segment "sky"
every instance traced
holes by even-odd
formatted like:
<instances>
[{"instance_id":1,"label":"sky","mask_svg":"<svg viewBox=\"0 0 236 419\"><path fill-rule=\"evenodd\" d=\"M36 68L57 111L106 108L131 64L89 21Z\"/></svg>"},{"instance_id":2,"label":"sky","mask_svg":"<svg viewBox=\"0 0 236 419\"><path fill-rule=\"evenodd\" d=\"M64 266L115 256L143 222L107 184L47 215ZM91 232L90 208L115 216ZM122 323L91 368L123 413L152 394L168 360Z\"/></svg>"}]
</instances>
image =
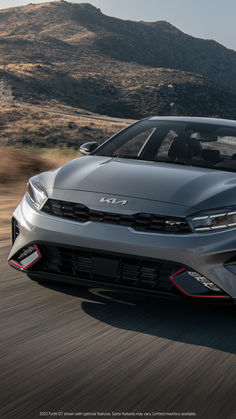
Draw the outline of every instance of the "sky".
<instances>
[{"instance_id":1,"label":"sky","mask_svg":"<svg viewBox=\"0 0 236 419\"><path fill-rule=\"evenodd\" d=\"M236 0L141 0L85 0L81 1L75 0L70 1L76 3L88 2L101 9L104 14L117 17L122 19L151 21L164 20L169 22L184 32L197 37L208 39L213 39L227 47L236 50L236 26L235 22L236 14ZM40 3L49 1L47 0L0 0L0 9L10 7L24 5L30 3Z\"/></svg>"}]
</instances>

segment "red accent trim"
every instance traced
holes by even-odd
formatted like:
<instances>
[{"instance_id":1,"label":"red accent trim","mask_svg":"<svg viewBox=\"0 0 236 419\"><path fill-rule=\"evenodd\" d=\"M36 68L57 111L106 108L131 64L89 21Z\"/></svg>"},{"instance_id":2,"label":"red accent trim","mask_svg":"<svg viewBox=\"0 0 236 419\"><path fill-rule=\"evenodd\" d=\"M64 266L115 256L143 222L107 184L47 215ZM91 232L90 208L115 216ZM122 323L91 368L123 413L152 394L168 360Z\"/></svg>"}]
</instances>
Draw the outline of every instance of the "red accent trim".
<instances>
[{"instance_id":1,"label":"red accent trim","mask_svg":"<svg viewBox=\"0 0 236 419\"><path fill-rule=\"evenodd\" d=\"M20 268L21 270L25 270L29 268L33 265L42 258L41 254L37 245L34 245L34 247L36 250L38 254L38 258L36 259L28 265L27 265L24 267L21 265L12 260L9 261L11 264L15 266Z\"/></svg>"},{"instance_id":2,"label":"red accent trim","mask_svg":"<svg viewBox=\"0 0 236 419\"><path fill-rule=\"evenodd\" d=\"M181 269L173 274L170 278L171 280L178 289L184 294L189 297L206 298L228 298L228 296L216 295L212 296L214 295L206 296L208 295L196 295L187 293L184 289L182 289L180 285L174 280L174 277L181 273L182 272L186 270L186 268L181 268Z\"/></svg>"}]
</instances>

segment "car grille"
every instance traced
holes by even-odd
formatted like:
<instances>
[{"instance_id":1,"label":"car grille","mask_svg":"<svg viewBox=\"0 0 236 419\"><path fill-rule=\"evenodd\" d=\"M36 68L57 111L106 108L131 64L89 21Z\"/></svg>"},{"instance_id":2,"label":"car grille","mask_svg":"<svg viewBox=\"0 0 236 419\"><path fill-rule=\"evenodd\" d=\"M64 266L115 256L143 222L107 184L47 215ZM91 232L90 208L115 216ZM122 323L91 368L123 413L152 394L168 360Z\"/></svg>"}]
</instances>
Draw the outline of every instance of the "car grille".
<instances>
[{"instance_id":1,"label":"car grille","mask_svg":"<svg viewBox=\"0 0 236 419\"><path fill-rule=\"evenodd\" d=\"M138 231L162 233L182 234L191 233L190 227L186 219L181 217L167 216L145 213L139 213L131 215L127 215L120 213L116 213L93 210L82 204L56 200L52 199L48 199L42 209L42 211L54 216L70 219L81 223L89 221L120 225L130 227Z\"/></svg>"},{"instance_id":2,"label":"car grille","mask_svg":"<svg viewBox=\"0 0 236 419\"><path fill-rule=\"evenodd\" d=\"M137 287L138 288L155 289L159 291L176 292L176 288L170 280L170 275L183 267L182 265L173 262L149 259L97 251L92 251L85 249L70 248L52 245L42 245L38 245L42 256L41 260L30 269L30 271L38 271L70 276L70 277L94 280L104 282Z\"/></svg>"}]
</instances>

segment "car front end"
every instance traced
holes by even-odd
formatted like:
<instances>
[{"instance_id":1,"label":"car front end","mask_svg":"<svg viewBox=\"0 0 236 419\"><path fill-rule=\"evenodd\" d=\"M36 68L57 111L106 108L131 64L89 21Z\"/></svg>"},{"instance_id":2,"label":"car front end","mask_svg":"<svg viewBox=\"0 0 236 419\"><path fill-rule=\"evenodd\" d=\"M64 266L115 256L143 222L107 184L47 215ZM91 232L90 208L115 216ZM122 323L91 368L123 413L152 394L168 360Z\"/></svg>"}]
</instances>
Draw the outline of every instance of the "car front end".
<instances>
[{"instance_id":1,"label":"car front end","mask_svg":"<svg viewBox=\"0 0 236 419\"><path fill-rule=\"evenodd\" d=\"M236 302L236 207L231 197L236 184L236 174L202 167L177 165L175 161L168 165L163 162L143 161L115 156L107 156L100 154L76 159L59 169L43 173L29 180L27 192L13 214L12 223L13 245L9 255L9 264L36 280L53 280L90 286L121 288L131 291L188 299L206 301Z\"/></svg>"}]
</instances>

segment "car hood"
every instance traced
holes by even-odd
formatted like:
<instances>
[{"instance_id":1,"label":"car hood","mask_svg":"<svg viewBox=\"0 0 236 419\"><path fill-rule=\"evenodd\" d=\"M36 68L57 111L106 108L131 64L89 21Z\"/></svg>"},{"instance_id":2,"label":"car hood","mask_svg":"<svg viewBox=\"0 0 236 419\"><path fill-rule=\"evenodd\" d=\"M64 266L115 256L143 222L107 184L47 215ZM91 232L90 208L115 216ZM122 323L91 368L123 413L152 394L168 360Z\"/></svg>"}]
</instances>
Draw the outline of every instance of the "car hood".
<instances>
[{"instance_id":1,"label":"car hood","mask_svg":"<svg viewBox=\"0 0 236 419\"><path fill-rule=\"evenodd\" d=\"M165 163L139 161L128 159L122 159L97 156L88 156L77 159L71 161L55 172L53 188L101 193L109 197L109 194L121 197L129 197L175 204L190 208L203 209L209 209L222 207L236 204L236 173L204 168Z\"/></svg>"}]
</instances>

